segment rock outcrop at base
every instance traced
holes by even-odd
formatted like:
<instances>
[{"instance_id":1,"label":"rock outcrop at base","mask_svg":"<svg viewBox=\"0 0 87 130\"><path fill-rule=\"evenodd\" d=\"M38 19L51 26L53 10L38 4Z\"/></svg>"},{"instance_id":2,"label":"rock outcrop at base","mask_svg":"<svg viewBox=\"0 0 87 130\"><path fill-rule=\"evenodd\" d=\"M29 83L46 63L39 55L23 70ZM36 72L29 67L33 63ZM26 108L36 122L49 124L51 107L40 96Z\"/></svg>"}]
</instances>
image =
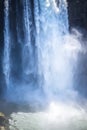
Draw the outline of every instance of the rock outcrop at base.
<instances>
[{"instance_id":1,"label":"rock outcrop at base","mask_svg":"<svg viewBox=\"0 0 87 130\"><path fill-rule=\"evenodd\" d=\"M5 113L0 112L0 130L9 130L9 122L8 118L3 114Z\"/></svg>"}]
</instances>

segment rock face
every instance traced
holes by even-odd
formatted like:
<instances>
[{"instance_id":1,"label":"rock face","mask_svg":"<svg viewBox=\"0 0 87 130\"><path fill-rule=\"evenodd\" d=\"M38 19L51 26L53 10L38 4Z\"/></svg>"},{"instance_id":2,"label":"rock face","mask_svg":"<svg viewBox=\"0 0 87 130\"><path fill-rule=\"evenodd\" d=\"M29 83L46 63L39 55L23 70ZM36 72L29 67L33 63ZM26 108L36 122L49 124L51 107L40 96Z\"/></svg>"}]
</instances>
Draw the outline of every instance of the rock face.
<instances>
[{"instance_id":1,"label":"rock face","mask_svg":"<svg viewBox=\"0 0 87 130\"><path fill-rule=\"evenodd\" d=\"M69 17L70 28L71 27L79 27L87 30L87 1L85 0L67 0L68 2Z\"/></svg>"},{"instance_id":2,"label":"rock face","mask_svg":"<svg viewBox=\"0 0 87 130\"><path fill-rule=\"evenodd\" d=\"M4 114L0 112L0 130L9 130L9 120L7 118L7 116L6 118Z\"/></svg>"},{"instance_id":3,"label":"rock face","mask_svg":"<svg viewBox=\"0 0 87 130\"><path fill-rule=\"evenodd\" d=\"M68 6L69 18L69 22L70 28L74 27L82 30L80 31L82 32L84 37L83 37L84 41L83 39L81 43L82 44L86 46L87 43L86 42L87 40L85 39L84 38L87 38L86 34L87 36L87 1L85 0L68 0ZM81 96L87 98L87 72L86 74L87 70L87 52L85 53L79 53L79 56L77 66L78 66L76 70L76 72L74 76L74 87L78 92L80 95Z\"/></svg>"}]
</instances>

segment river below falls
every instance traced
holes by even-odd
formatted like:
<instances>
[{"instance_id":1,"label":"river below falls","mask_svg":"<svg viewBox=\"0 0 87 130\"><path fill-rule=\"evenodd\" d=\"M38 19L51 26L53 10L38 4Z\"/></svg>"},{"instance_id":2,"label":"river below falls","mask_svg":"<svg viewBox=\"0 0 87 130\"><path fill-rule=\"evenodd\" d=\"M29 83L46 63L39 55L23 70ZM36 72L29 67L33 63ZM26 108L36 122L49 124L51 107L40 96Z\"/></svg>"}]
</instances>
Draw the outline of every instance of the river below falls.
<instances>
[{"instance_id":1,"label":"river below falls","mask_svg":"<svg viewBox=\"0 0 87 130\"><path fill-rule=\"evenodd\" d=\"M86 109L84 109L81 107L77 107L70 105L72 106L62 104L60 103L56 105L57 104L51 103L47 110L45 110L41 112L14 112L10 115L11 119L9 120L10 124L10 130L87 130L87 116Z\"/></svg>"}]
</instances>

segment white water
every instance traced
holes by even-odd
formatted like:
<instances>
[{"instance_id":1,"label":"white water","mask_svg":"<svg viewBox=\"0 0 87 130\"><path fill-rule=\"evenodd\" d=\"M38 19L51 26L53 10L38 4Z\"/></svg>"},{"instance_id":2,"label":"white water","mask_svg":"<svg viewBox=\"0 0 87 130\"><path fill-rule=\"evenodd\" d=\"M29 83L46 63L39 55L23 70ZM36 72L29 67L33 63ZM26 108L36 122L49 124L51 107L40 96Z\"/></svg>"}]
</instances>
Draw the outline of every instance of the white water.
<instances>
[{"instance_id":1,"label":"white water","mask_svg":"<svg viewBox=\"0 0 87 130\"><path fill-rule=\"evenodd\" d=\"M53 103L51 103L47 110L43 112L31 113L21 113L23 112L13 113L11 116L11 118L14 120L10 120L10 124L13 126L10 126L10 129L13 130L17 129L20 130L86 130L87 128L87 114L85 110L77 106L78 107L73 106L69 104Z\"/></svg>"},{"instance_id":2,"label":"white water","mask_svg":"<svg viewBox=\"0 0 87 130\"><path fill-rule=\"evenodd\" d=\"M56 1L52 0L45 1L41 0L39 0L39 6L37 2L37 4L35 7L36 28L37 33L36 38L36 43L38 51L38 61L39 75L43 77L43 85L42 85L45 92L48 96L48 97L53 98L53 96L63 95L67 95L68 91L70 91L71 88L72 90L72 66L69 60L71 60L67 57L66 52L66 50L64 50L64 46L66 43L65 36L68 35L69 31L68 16L67 7L67 3L65 0L61 0L59 1L59 5L57 5ZM37 8L39 7L40 9ZM67 76L66 74L67 72Z\"/></svg>"}]
</instances>

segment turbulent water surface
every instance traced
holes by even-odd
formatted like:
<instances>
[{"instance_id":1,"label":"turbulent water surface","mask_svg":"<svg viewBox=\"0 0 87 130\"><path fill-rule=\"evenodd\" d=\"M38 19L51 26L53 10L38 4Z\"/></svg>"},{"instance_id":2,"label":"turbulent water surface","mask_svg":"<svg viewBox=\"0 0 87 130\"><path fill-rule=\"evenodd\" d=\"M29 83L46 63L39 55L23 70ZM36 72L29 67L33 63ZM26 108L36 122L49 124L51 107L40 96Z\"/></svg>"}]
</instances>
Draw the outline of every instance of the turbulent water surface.
<instances>
[{"instance_id":1,"label":"turbulent water surface","mask_svg":"<svg viewBox=\"0 0 87 130\"><path fill-rule=\"evenodd\" d=\"M60 103L59 104L51 103L47 110L43 112L29 113L24 113L20 112L18 113L14 113L10 116L14 119L9 121L11 122L9 123L13 126L10 126L10 129L13 130L17 129L20 130L86 130L87 128L87 116L86 116L87 114L85 110L79 107L72 106L68 104L69 105L65 105Z\"/></svg>"}]
</instances>

